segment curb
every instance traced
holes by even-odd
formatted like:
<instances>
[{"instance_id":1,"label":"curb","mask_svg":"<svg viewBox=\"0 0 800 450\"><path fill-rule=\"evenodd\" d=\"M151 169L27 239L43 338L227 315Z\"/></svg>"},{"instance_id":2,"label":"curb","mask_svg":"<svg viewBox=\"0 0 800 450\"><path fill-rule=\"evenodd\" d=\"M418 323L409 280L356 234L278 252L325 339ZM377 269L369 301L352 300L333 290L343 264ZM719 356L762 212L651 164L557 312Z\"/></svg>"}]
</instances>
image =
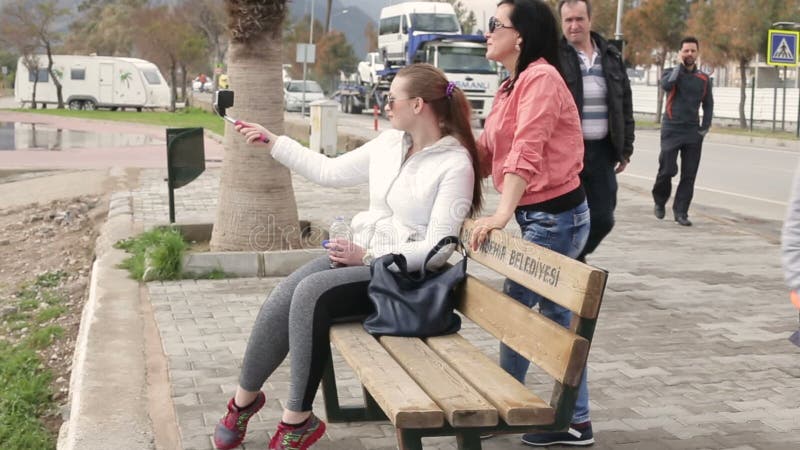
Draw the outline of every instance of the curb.
<instances>
[{"instance_id":1,"label":"curb","mask_svg":"<svg viewBox=\"0 0 800 450\"><path fill-rule=\"evenodd\" d=\"M125 271L115 267L125 256L125 251L113 249L113 243L133 234L132 208L129 193L117 193L110 197L108 218L103 225L95 247L97 258L93 264L89 297L83 311L73 359L73 368L70 378L70 396L67 416L59 432L57 448L65 450L81 449L96 450L114 448L154 448L155 437L147 406L147 380L143 334L144 320L141 309L138 282L129 279Z\"/></svg>"},{"instance_id":2,"label":"curb","mask_svg":"<svg viewBox=\"0 0 800 450\"><path fill-rule=\"evenodd\" d=\"M301 266L311 260L326 254L325 249L306 249L302 250L275 251L271 252L214 252L192 253L183 256L183 273L206 274L218 269L225 273L227 278L236 277L242 278L247 277L263 278L268 277L280 277L287 276Z\"/></svg>"}]
</instances>

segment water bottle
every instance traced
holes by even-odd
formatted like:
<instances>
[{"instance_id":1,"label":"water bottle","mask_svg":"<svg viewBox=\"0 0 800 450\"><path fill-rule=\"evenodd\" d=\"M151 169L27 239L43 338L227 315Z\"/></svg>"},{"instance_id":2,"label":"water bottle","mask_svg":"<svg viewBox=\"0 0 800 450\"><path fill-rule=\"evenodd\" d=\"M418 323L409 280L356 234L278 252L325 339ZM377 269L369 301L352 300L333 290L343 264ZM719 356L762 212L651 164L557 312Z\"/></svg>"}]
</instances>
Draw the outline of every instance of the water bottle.
<instances>
[{"instance_id":1,"label":"water bottle","mask_svg":"<svg viewBox=\"0 0 800 450\"><path fill-rule=\"evenodd\" d=\"M337 239L344 239L348 241L352 241L352 233L351 229L349 225L342 216L337 216L334 221L331 225L329 231L329 239L332 243ZM330 267L334 268L342 266L334 261L330 261Z\"/></svg>"}]
</instances>

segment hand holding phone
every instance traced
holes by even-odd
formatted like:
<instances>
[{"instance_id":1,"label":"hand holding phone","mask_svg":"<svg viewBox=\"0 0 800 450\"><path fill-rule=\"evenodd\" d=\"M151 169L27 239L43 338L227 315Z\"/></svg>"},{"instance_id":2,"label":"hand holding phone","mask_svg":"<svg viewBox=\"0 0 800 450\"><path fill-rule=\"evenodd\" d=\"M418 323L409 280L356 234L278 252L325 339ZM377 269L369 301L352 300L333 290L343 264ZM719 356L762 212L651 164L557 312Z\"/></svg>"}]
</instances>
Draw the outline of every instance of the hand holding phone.
<instances>
[{"instance_id":1,"label":"hand holding phone","mask_svg":"<svg viewBox=\"0 0 800 450\"><path fill-rule=\"evenodd\" d=\"M239 128L240 125L245 125L245 123L239 120L234 119L226 114L227 108L232 107L234 103L234 92L231 90L219 90L214 93L213 110L225 120L237 127L237 132L244 128ZM254 139L254 142L262 142L266 144L270 142L270 140L265 133L259 133L257 139ZM251 127L243 127L247 129ZM242 134L247 134L246 132Z\"/></svg>"}]
</instances>

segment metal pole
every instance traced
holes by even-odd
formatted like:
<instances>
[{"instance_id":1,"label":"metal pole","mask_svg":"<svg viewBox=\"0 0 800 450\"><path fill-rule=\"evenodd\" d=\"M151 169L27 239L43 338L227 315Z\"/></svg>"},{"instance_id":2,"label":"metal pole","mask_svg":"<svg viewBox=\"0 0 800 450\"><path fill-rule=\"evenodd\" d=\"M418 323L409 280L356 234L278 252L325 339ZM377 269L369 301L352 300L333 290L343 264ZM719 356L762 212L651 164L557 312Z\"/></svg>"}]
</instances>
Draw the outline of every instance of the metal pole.
<instances>
[{"instance_id":1,"label":"metal pole","mask_svg":"<svg viewBox=\"0 0 800 450\"><path fill-rule=\"evenodd\" d=\"M756 76L754 75L752 79L751 90L751 97L750 120L750 132L754 131L753 130L754 122L754 108L755 94L756 80ZM756 68L756 73L757 71L757 66Z\"/></svg>"},{"instance_id":2,"label":"metal pole","mask_svg":"<svg viewBox=\"0 0 800 450\"><path fill-rule=\"evenodd\" d=\"M797 120L797 124L796 137L800 139L800 89L798 89L798 107Z\"/></svg>"},{"instance_id":3,"label":"metal pole","mask_svg":"<svg viewBox=\"0 0 800 450\"><path fill-rule=\"evenodd\" d=\"M301 116L304 117L306 108L305 107L306 90L307 76L307 71L308 49L307 47L304 53L303 72L303 88L301 100ZM314 0L312 0L311 3L310 26L309 33L309 45L313 44L314 11Z\"/></svg>"},{"instance_id":4,"label":"metal pole","mask_svg":"<svg viewBox=\"0 0 800 450\"><path fill-rule=\"evenodd\" d=\"M616 25L615 32L615 39L621 41L623 37L622 28L623 3L623 0L618 0L617 5Z\"/></svg>"},{"instance_id":5,"label":"metal pole","mask_svg":"<svg viewBox=\"0 0 800 450\"><path fill-rule=\"evenodd\" d=\"M772 132L775 132L776 128L776 121L777 99L777 85L774 85L773 90L773 104L772 125Z\"/></svg>"},{"instance_id":6,"label":"metal pole","mask_svg":"<svg viewBox=\"0 0 800 450\"><path fill-rule=\"evenodd\" d=\"M786 86L787 68L785 65L783 68L783 78L782 83L783 89L782 108L782 112L781 131L785 131L785 127L786 105Z\"/></svg>"}]
</instances>

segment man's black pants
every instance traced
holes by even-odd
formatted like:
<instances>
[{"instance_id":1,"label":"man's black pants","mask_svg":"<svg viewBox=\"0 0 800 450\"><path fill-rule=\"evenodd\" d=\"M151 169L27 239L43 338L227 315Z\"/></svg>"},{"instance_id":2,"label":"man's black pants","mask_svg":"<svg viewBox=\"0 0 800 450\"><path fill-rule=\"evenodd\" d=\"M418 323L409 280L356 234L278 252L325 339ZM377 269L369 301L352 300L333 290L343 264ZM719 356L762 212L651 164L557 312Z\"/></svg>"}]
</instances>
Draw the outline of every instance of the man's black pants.
<instances>
[{"instance_id":1,"label":"man's black pants","mask_svg":"<svg viewBox=\"0 0 800 450\"><path fill-rule=\"evenodd\" d=\"M587 242L578 259L584 262L586 256L594 251L600 243L610 232L614 225L614 211L616 206L618 186L615 171L616 162L615 152L610 142L607 138L602 140L590 141L585 141L584 168L580 175L581 181L587 196L587 201L590 211L590 230Z\"/></svg>"},{"instance_id":2,"label":"man's black pants","mask_svg":"<svg viewBox=\"0 0 800 450\"><path fill-rule=\"evenodd\" d=\"M678 172L677 158L679 154L681 159L680 180L675 195L672 208L675 216L687 216L690 204L693 197L694 185L699 166L703 138L699 136L687 136L682 139L677 139L673 136L667 139L662 135L662 146L659 158L659 168L652 191L654 202L658 205L665 205L671 194L671 180Z\"/></svg>"}]
</instances>

